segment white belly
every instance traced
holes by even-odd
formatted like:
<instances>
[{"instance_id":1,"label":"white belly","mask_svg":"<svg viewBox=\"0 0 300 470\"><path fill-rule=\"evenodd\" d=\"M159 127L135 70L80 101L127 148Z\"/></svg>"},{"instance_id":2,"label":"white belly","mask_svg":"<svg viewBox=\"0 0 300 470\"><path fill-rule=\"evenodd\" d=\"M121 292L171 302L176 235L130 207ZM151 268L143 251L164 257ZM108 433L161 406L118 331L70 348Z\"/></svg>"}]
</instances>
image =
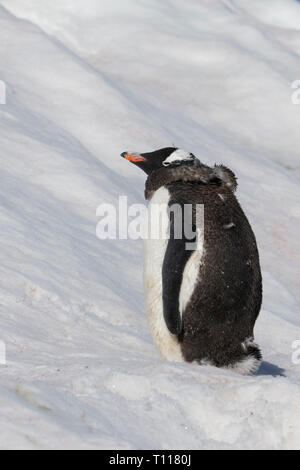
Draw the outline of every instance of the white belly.
<instances>
[{"instance_id":1,"label":"white belly","mask_svg":"<svg viewBox=\"0 0 300 470\"><path fill-rule=\"evenodd\" d=\"M148 212L148 236L144 242L144 280L145 286L147 314L150 327L154 340L162 356L169 361L175 361L179 362L184 360L179 342L177 336L170 333L165 322L163 312L162 289L162 267L169 239L169 219L167 210L170 197L169 191L165 188L161 188L154 193L149 205ZM182 285L179 294L180 315L182 316L194 292L198 279L199 269L203 259L204 249L204 224L197 228L197 248L191 256L184 269ZM160 217L157 217L156 207L160 207Z\"/></svg>"},{"instance_id":2,"label":"white belly","mask_svg":"<svg viewBox=\"0 0 300 470\"><path fill-rule=\"evenodd\" d=\"M168 190L164 188L160 188L153 196L149 205L148 212L148 237L144 242L144 280L145 286L147 314L150 327L154 340L162 356L169 361L183 361L180 345L176 335L172 335L169 331L165 323L163 313L162 290L162 268L169 237L169 221L167 209L170 196ZM153 212L154 204L156 209L159 204L161 217L153 216ZM159 236L157 240L153 238L154 234Z\"/></svg>"}]
</instances>

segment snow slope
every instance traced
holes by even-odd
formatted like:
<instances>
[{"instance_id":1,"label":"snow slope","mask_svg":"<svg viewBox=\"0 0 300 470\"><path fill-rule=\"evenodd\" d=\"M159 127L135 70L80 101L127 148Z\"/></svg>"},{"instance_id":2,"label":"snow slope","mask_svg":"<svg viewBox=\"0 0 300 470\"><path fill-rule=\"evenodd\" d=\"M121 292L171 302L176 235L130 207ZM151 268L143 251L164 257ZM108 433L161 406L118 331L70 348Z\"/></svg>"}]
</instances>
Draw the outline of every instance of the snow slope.
<instances>
[{"instance_id":1,"label":"snow slope","mask_svg":"<svg viewBox=\"0 0 300 470\"><path fill-rule=\"evenodd\" d=\"M193 449L300 448L300 365L292 363L292 343L300 338L300 263L299 240L300 218L300 107L291 103L292 82L300 79L300 3L292 0L218 0L147 0L100 0L1 0L0 5L0 79L7 84L7 105L0 105L1 172L0 179L0 277L0 339L7 344L7 366L0 366L0 448L52 448ZM265 291L263 308L256 330L256 339L263 349L265 362L256 377L241 377L227 371L160 361L146 323L143 299L141 241L99 241L95 235L97 206L104 201L117 204L119 195L129 195L129 202L143 202L144 174L118 157L122 150L146 151L174 143L192 151L207 163L221 162L232 168L240 178L238 196L256 232L261 254Z\"/></svg>"}]
</instances>

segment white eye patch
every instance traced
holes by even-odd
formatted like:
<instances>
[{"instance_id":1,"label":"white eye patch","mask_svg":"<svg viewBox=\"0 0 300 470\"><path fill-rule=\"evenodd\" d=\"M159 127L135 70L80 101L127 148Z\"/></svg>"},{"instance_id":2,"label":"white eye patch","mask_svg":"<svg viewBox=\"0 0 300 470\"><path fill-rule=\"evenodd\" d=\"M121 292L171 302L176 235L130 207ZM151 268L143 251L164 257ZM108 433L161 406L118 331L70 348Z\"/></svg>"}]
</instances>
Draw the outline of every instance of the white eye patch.
<instances>
[{"instance_id":1,"label":"white eye patch","mask_svg":"<svg viewBox=\"0 0 300 470\"><path fill-rule=\"evenodd\" d=\"M181 149L177 149L179 150L176 150L167 157L163 162L163 166L168 166L174 164L175 162L179 164L180 162L189 161L195 160L195 158L191 153Z\"/></svg>"}]
</instances>

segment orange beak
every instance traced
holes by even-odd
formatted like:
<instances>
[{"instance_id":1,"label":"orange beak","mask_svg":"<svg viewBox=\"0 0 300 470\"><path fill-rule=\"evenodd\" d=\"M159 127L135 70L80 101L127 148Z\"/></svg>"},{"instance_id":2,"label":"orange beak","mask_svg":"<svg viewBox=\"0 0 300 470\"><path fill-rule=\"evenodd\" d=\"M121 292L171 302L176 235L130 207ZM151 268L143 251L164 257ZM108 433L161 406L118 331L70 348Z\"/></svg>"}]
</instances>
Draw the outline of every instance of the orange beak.
<instances>
[{"instance_id":1,"label":"orange beak","mask_svg":"<svg viewBox=\"0 0 300 470\"><path fill-rule=\"evenodd\" d=\"M123 156L125 157L124 158L131 162L135 163L138 162L146 161L147 159L138 154L127 154Z\"/></svg>"}]
</instances>

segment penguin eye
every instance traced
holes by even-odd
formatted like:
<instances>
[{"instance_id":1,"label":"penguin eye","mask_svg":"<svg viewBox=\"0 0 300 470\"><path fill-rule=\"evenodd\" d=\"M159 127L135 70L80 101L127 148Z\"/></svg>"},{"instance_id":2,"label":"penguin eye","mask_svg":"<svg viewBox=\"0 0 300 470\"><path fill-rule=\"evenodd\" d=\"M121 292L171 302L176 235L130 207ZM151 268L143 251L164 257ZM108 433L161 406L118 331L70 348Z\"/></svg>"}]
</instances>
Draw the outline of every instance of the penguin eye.
<instances>
[{"instance_id":1,"label":"penguin eye","mask_svg":"<svg viewBox=\"0 0 300 470\"><path fill-rule=\"evenodd\" d=\"M164 161L163 164L163 166L168 167L171 163L172 162Z\"/></svg>"}]
</instances>

